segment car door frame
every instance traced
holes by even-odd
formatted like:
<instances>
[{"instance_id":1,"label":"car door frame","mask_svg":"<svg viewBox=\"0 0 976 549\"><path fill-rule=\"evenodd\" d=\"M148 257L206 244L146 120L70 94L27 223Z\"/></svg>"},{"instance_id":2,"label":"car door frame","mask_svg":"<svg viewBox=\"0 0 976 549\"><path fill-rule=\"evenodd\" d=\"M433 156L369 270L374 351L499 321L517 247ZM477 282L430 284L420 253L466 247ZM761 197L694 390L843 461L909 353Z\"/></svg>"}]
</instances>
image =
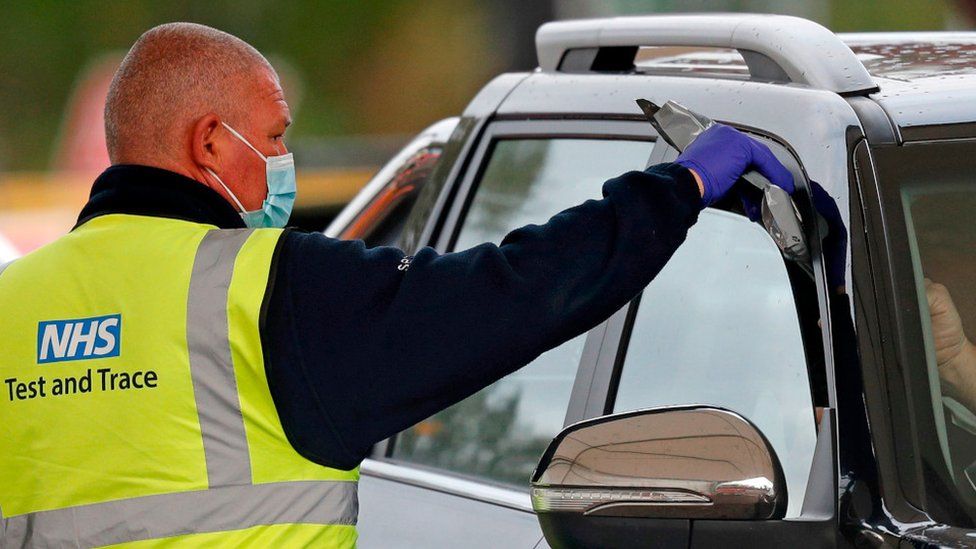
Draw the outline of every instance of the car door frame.
<instances>
[{"instance_id":1,"label":"car door frame","mask_svg":"<svg viewBox=\"0 0 976 549\"><path fill-rule=\"evenodd\" d=\"M630 334L633 322L640 305L642 293L629 302L623 315L617 346L607 346L604 352L611 355L599 357L598 362L603 368L614 368L614 371L597 374L601 380L605 380L613 385L594 388L594 397L606 399L595 403L590 407L594 410L601 410L600 415L612 413L617 384L626 353L626 349ZM810 247L816 281L817 298L821 315L829 309L825 276L822 267L823 262L819 243L811 240ZM825 369L827 368L827 381L831 407L836 404L835 381L832 370L835 365L829 351L833 348L829 322L823 322L819 332L824 342L823 348ZM790 144L780 137L757 128L746 127L736 124L739 128L775 141L791 154L800 167L806 178L806 172L798 153ZM656 147L651 156L659 161L671 161L676 156L676 152L662 141L663 152ZM806 230L808 238L814 233L808 226Z\"/></svg>"},{"instance_id":2,"label":"car door frame","mask_svg":"<svg viewBox=\"0 0 976 549\"><path fill-rule=\"evenodd\" d=\"M837 535L836 522L838 505L837 478L838 442L836 438L837 419L836 414L837 398L834 371L832 322L821 322L820 333L830 401L822 421L813 463L811 467L811 479L817 478L821 483L808 485L801 515L793 519L780 520L766 525L769 529L763 531L763 539L775 539L782 543L796 543L803 538L812 543L814 539L830 546L830 539ZM600 379L600 385L591 387L586 419L613 412L615 396L633 327L640 305L642 293L615 315L619 323L613 344L603 346L594 365L601 370L593 373L593 379ZM703 539L713 536L720 536L724 528L731 537L725 540L748 539L756 533L747 521L696 521L696 530ZM811 243L818 304L821 315L829 317L829 298L819 241ZM805 177L809 181L800 155L785 139L760 129L738 125L740 128L773 140L784 147L798 163ZM655 148L652 157L665 161L674 157ZM814 234L814 229L807 227L808 238Z\"/></svg>"}]
</instances>

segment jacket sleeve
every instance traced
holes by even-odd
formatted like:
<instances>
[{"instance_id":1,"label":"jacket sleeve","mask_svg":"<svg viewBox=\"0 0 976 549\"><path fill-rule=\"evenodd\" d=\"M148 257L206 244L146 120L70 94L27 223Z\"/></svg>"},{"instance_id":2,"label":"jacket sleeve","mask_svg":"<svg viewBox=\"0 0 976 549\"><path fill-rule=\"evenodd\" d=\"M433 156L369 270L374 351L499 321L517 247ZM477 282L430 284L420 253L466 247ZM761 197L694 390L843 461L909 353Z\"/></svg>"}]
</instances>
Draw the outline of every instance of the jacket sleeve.
<instances>
[{"instance_id":1,"label":"jacket sleeve","mask_svg":"<svg viewBox=\"0 0 976 549\"><path fill-rule=\"evenodd\" d=\"M305 457L324 465L346 469L356 466L375 443L459 401L526 364L545 351L596 326L640 292L662 268L683 241L702 206L697 186L687 168L665 163L642 172L632 171L603 184L603 200L592 200L557 214L544 225L529 225L510 232L499 245L483 244L461 252L441 254L428 247L418 252L403 271L404 252L390 247L367 249L361 241L340 241L315 233L287 232L281 243L266 304L262 333L270 388L285 432L293 446Z\"/></svg>"}]
</instances>

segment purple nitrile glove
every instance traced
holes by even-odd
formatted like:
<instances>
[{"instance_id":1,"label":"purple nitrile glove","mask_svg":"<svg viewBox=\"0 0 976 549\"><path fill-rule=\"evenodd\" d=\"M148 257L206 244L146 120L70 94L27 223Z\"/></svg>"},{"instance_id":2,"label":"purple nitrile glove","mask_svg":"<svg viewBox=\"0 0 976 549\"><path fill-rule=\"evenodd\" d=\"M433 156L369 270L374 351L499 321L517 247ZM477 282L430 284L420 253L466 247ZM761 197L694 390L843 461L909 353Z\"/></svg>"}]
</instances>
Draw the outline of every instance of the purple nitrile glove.
<instances>
[{"instance_id":1,"label":"purple nitrile glove","mask_svg":"<svg viewBox=\"0 0 976 549\"><path fill-rule=\"evenodd\" d=\"M708 206L719 200L730 190L741 175L750 170L754 169L778 186L790 193L794 191L793 177L787 168L780 163L766 146L731 127L716 123L701 134L679 155L675 162L696 172L700 178L703 186L703 205Z\"/></svg>"}]
</instances>

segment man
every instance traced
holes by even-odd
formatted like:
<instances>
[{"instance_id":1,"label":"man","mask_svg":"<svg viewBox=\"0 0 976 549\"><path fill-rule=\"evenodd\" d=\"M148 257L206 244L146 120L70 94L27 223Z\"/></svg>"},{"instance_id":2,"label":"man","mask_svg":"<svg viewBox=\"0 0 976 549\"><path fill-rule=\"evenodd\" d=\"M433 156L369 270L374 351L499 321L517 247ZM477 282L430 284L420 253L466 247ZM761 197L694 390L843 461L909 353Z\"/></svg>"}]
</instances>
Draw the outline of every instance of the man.
<instances>
[{"instance_id":1,"label":"man","mask_svg":"<svg viewBox=\"0 0 976 549\"><path fill-rule=\"evenodd\" d=\"M706 133L675 163L626 174L604 184L604 197L560 213L546 224L513 230L502 243L444 255L425 248L410 259L394 248L365 249L362 242L340 242L320 235L283 230L294 198L294 168L282 138L291 118L274 70L258 52L239 39L207 27L182 23L154 27L136 42L118 70L106 102L107 145L113 165L99 177L72 233L0 271L3 397L0 401L0 503L3 545L102 545L147 540L262 546L307 545L351 547L355 541L357 467L371 445L464 398L527 363L542 352L593 327L637 294L668 261L703 207L721 198L747 168L755 168L791 192L792 177L762 145L723 125Z\"/></svg>"}]
</instances>

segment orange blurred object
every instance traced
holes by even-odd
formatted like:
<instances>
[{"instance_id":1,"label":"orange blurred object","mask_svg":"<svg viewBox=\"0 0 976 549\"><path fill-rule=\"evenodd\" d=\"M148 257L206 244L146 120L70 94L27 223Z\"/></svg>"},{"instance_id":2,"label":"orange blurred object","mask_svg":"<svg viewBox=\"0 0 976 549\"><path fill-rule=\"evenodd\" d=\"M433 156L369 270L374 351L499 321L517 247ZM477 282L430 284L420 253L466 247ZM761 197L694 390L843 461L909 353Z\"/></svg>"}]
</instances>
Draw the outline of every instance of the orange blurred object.
<instances>
[{"instance_id":1,"label":"orange blurred object","mask_svg":"<svg viewBox=\"0 0 976 549\"><path fill-rule=\"evenodd\" d=\"M420 436L429 437L434 436L441 432L444 426L443 423L435 419L427 419L415 425L413 431Z\"/></svg>"}]
</instances>

